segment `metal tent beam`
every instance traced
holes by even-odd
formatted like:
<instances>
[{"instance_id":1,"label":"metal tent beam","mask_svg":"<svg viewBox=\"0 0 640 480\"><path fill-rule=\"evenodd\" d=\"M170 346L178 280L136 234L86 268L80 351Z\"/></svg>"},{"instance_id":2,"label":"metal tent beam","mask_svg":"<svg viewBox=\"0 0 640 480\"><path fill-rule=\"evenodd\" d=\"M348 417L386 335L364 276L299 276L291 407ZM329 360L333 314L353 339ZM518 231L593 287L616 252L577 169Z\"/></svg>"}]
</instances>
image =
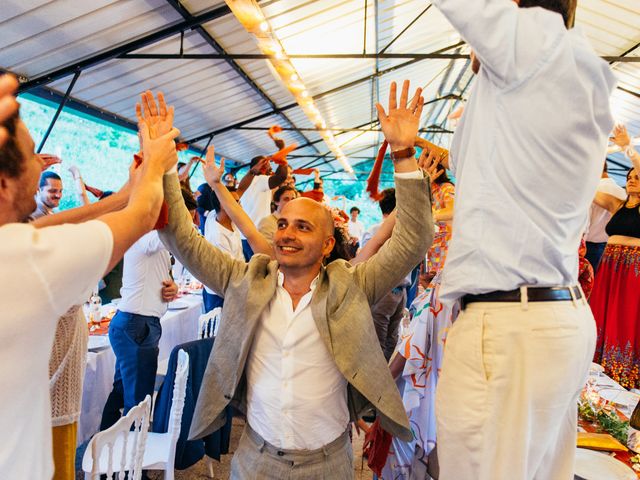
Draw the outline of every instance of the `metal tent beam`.
<instances>
[{"instance_id":1,"label":"metal tent beam","mask_svg":"<svg viewBox=\"0 0 640 480\"><path fill-rule=\"evenodd\" d=\"M230 58L224 58L227 64L231 66L234 71L254 92L258 94L263 101L267 103L272 110L277 110L277 105L268 95L244 70L236 61ZM200 24L193 28L203 39L209 45L219 54L225 56L229 55L222 46ZM180 2L180 0L165 0L188 22L192 22L195 18ZM309 142L309 139L299 131L293 121L283 112L278 112L279 116L296 130L298 130L298 134L305 142ZM319 152L315 146L315 150Z\"/></svg>"},{"instance_id":2,"label":"metal tent beam","mask_svg":"<svg viewBox=\"0 0 640 480\"><path fill-rule=\"evenodd\" d=\"M82 71L78 69L75 73L70 83L62 100L59 104L57 109L47 129L44 134L42 139L37 149L37 153L41 153L42 150L50 134L54 127L57 120L69 98L72 91Z\"/></svg>"},{"instance_id":3,"label":"metal tent beam","mask_svg":"<svg viewBox=\"0 0 640 480\"><path fill-rule=\"evenodd\" d=\"M255 116L228 126L212 131L206 133L190 139L185 142L190 144L197 142L207 138L212 134L217 135L271 116L290 109L297 107L298 103L292 103ZM375 76L373 75L368 75L318 94L313 95L314 99L322 98L369 81ZM402 64L379 71L377 75L381 76L421 61L421 59L400 63ZM465 42L460 42L446 47L433 53L444 52L460 46Z\"/></svg>"},{"instance_id":4,"label":"metal tent beam","mask_svg":"<svg viewBox=\"0 0 640 480\"><path fill-rule=\"evenodd\" d=\"M19 89L20 94L39 86L47 84L73 74L77 69L84 70L98 65L123 55L153 44L184 31L221 17L230 13L230 9L225 4L211 11L195 16L190 20L186 20L146 35L113 48L93 55L84 59L62 67L21 83Z\"/></svg>"}]
</instances>

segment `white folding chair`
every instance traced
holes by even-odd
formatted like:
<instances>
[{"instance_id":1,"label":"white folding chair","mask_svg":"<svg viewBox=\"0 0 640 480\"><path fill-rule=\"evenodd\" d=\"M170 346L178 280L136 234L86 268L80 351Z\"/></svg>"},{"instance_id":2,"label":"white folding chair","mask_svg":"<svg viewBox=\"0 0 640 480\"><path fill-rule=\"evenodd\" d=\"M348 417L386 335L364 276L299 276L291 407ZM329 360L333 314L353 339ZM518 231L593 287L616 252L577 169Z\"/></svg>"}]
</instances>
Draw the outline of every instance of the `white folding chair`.
<instances>
[{"instance_id":1,"label":"white folding chair","mask_svg":"<svg viewBox=\"0 0 640 480\"><path fill-rule=\"evenodd\" d=\"M118 473L117 480L124 480L127 471L129 480L140 480L142 473L142 465L150 418L151 397L147 395L144 401L134 407L114 425L108 429L98 433L92 438L86 450L83 458L82 467L85 474L85 480L99 480L101 474L106 474L108 479L114 479L114 473ZM120 464L114 465L114 458Z\"/></svg>"},{"instance_id":2,"label":"white folding chair","mask_svg":"<svg viewBox=\"0 0 640 480\"><path fill-rule=\"evenodd\" d=\"M217 307L208 312L204 314L199 317L199 323L198 338L208 338L215 337L217 334L220 322L221 317L222 309L221 307Z\"/></svg>"},{"instance_id":3,"label":"white folding chair","mask_svg":"<svg viewBox=\"0 0 640 480\"><path fill-rule=\"evenodd\" d=\"M142 462L142 468L145 470L164 470L164 480L174 480L174 467L176 446L181 430L181 422L184 408L189 367L189 355L183 350L178 351L178 359L174 384L171 411L170 409L168 431L164 433L149 432Z\"/></svg>"}]
</instances>

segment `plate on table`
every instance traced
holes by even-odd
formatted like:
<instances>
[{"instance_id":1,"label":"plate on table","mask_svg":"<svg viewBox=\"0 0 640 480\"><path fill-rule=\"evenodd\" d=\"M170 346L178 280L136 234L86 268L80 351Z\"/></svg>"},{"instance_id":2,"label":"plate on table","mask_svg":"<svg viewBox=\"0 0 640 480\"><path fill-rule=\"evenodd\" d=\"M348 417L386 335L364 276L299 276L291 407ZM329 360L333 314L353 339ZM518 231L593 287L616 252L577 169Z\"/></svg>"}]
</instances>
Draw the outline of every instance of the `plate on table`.
<instances>
[{"instance_id":1,"label":"plate on table","mask_svg":"<svg viewBox=\"0 0 640 480\"><path fill-rule=\"evenodd\" d=\"M602 398L618 406L624 407L628 407L633 409L640 400L640 395L629 391L613 388L603 388L598 391L598 395Z\"/></svg>"},{"instance_id":2,"label":"plate on table","mask_svg":"<svg viewBox=\"0 0 640 480\"><path fill-rule=\"evenodd\" d=\"M585 480L637 480L636 473L628 466L615 458L603 453L585 449L579 448L576 451L575 475Z\"/></svg>"},{"instance_id":3,"label":"plate on table","mask_svg":"<svg viewBox=\"0 0 640 480\"><path fill-rule=\"evenodd\" d=\"M88 339L88 350L94 350L101 349L110 346L109 339L107 335L91 335Z\"/></svg>"},{"instance_id":4,"label":"plate on table","mask_svg":"<svg viewBox=\"0 0 640 480\"><path fill-rule=\"evenodd\" d=\"M183 310L189 308L189 304L183 301L178 300L176 301L170 302L168 305L168 310Z\"/></svg>"}]
</instances>

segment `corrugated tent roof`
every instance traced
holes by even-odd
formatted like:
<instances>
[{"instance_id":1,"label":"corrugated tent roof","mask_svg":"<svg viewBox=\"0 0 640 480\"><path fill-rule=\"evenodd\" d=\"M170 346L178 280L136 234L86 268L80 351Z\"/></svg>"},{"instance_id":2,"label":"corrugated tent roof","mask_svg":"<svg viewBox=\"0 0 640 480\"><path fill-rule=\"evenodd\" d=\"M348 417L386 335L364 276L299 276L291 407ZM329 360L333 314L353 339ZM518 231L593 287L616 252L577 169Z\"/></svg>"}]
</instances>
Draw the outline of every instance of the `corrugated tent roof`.
<instances>
[{"instance_id":1,"label":"corrugated tent roof","mask_svg":"<svg viewBox=\"0 0 640 480\"><path fill-rule=\"evenodd\" d=\"M80 105L97 115L116 119L120 124L133 125L135 117L133 108L137 95L145 89L161 89L176 108L176 120L185 140L202 149L212 136L218 153L241 164L274 148L264 129L276 123L284 127L283 138L300 146L290 157L294 166L319 165L325 173L343 169L266 60L237 56L260 53L255 40L242 26L223 1L199 0L56 0L5 0L0 11L0 67L25 77L23 87L62 97L77 67L82 70L71 93L72 106ZM381 137L377 127L374 105L379 95L385 97L390 81L407 78L425 88L426 107L423 127L439 142L447 144L451 134L432 132L447 128L447 115L460 103L473 79L466 58L436 59L380 58L291 58L293 64L352 165L373 158ZM468 53L468 49L438 10L421 0L273 0L258 2L266 18L288 55L381 53L390 54ZM640 3L636 0L581 0L576 21L601 56L637 56L640 52ZM611 100L617 120L627 124L632 133L640 134L640 63L611 63L621 83ZM186 56L220 54L225 58L119 58L127 54L176 55L181 51ZM619 154L610 156L613 163L628 167L628 161Z\"/></svg>"}]
</instances>

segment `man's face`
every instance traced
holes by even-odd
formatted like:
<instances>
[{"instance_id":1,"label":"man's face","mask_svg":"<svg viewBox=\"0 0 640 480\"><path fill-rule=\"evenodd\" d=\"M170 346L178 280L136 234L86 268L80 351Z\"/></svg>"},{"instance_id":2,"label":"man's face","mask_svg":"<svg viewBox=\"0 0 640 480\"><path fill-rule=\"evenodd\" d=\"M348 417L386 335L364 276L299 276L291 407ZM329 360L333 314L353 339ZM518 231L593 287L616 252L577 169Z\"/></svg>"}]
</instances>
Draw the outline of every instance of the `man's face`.
<instances>
[{"instance_id":1,"label":"man's face","mask_svg":"<svg viewBox=\"0 0 640 480\"><path fill-rule=\"evenodd\" d=\"M236 187L236 180L234 176L231 174L229 173L224 176L224 183L226 187Z\"/></svg>"},{"instance_id":2,"label":"man's face","mask_svg":"<svg viewBox=\"0 0 640 480\"><path fill-rule=\"evenodd\" d=\"M42 161L34 152L35 145L25 125L20 119L17 124L16 133L16 141L22 155L23 161L23 169L20 175L14 178L5 178L3 179L7 186L7 191L10 198L12 212L16 221L24 222L36 208L35 196L38 190L39 180L43 165Z\"/></svg>"},{"instance_id":3,"label":"man's face","mask_svg":"<svg viewBox=\"0 0 640 480\"><path fill-rule=\"evenodd\" d=\"M62 196L63 188L62 181L57 179L50 178L46 180L46 185L40 188L39 193L39 197L41 202L49 208L56 208L59 206L60 200Z\"/></svg>"},{"instance_id":4,"label":"man's face","mask_svg":"<svg viewBox=\"0 0 640 480\"><path fill-rule=\"evenodd\" d=\"M277 204L278 208L277 209L278 213L281 213L285 205L296 198L296 193L293 191L287 190L280 196L280 200Z\"/></svg>"},{"instance_id":5,"label":"man's face","mask_svg":"<svg viewBox=\"0 0 640 480\"><path fill-rule=\"evenodd\" d=\"M632 194L636 194L636 195L640 194L640 177L638 172L636 169L632 169L629 175L627 180L626 185L627 194L631 195Z\"/></svg>"},{"instance_id":6,"label":"man's face","mask_svg":"<svg viewBox=\"0 0 640 480\"><path fill-rule=\"evenodd\" d=\"M331 231L332 222L328 211L315 201L305 198L299 198L290 201L283 207L274 238L275 252L276 258L281 267L292 269L308 269L320 266L324 257L328 256L336 242Z\"/></svg>"},{"instance_id":7,"label":"man's face","mask_svg":"<svg viewBox=\"0 0 640 480\"><path fill-rule=\"evenodd\" d=\"M358 217L359 212L357 210L353 210L352 212L351 210L351 220L352 222L356 222Z\"/></svg>"}]
</instances>

